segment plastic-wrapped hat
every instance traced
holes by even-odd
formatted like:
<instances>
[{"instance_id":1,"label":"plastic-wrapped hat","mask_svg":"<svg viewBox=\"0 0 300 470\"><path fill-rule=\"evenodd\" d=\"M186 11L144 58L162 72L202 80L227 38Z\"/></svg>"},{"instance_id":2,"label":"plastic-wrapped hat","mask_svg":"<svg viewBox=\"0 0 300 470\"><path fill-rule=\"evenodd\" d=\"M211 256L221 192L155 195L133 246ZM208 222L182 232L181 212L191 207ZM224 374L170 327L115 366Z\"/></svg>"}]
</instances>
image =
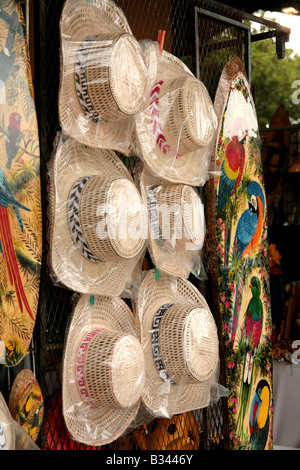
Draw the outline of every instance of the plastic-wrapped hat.
<instances>
[{"instance_id":1,"label":"plastic-wrapped hat","mask_svg":"<svg viewBox=\"0 0 300 470\"><path fill-rule=\"evenodd\" d=\"M179 59L163 50L160 58L158 58L156 80L150 91L150 96L147 103L137 116L135 126L135 140L136 150L139 156L144 162L151 173L172 182L199 186L204 184L207 180L211 151L217 127L217 119L211 99L206 88ZM144 52L146 56L153 52L153 48L145 48ZM148 56L146 63L150 62Z\"/></svg>"},{"instance_id":2,"label":"plastic-wrapped hat","mask_svg":"<svg viewBox=\"0 0 300 470\"><path fill-rule=\"evenodd\" d=\"M145 358L146 376L145 385L142 395L142 401L150 413L154 416L170 417L174 415L208 406L211 397L210 387L216 383L219 359L217 327L207 304L200 292L187 280L161 273L159 279L156 279L154 270L149 270L144 278L137 295L136 304L136 312L139 323L140 338Z\"/></svg>"},{"instance_id":3,"label":"plastic-wrapped hat","mask_svg":"<svg viewBox=\"0 0 300 470\"><path fill-rule=\"evenodd\" d=\"M112 151L87 147L71 138L61 135L55 150L50 167L50 187L49 191L50 201L50 263L56 282L65 286L76 292L106 295L120 295L128 283L141 256L147 239L147 213L140 194L127 169L118 156Z\"/></svg>"},{"instance_id":4,"label":"plastic-wrapped hat","mask_svg":"<svg viewBox=\"0 0 300 470\"><path fill-rule=\"evenodd\" d=\"M81 142L92 146L117 150L127 154L130 150L134 116L144 103L146 93L149 88L148 76L141 47L133 35L126 19L121 9L111 0L66 0L61 17L60 26L61 48L61 80L59 92L59 118L62 129L67 133Z\"/></svg>"},{"instance_id":5,"label":"plastic-wrapped hat","mask_svg":"<svg viewBox=\"0 0 300 470\"><path fill-rule=\"evenodd\" d=\"M140 180L142 197L148 208L148 226L149 252L153 262L157 269L169 274L180 277L188 278L191 272L200 276L201 265L200 260L200 252L203 245L205 233L205 225L204 208L198 191L193 187L189 185L171 183L154 177L143 168Z\"/></svg>"},{"instance_id":6,"label":"plastic-wrapped hat","mask_svg":"<svg viewBox=\"0 0 300 470\"><path fill-rule=\"evenodd\" d=\"M3 396L0 391L0 450L15 450L15 432L12 419L10 413L9 409L5 401Z\"/></svg>"},{"instance_id":7,"label":"plastic-wrapped hat","mask_svg":"<svg viewBox=\"0 0 300 470\"><path fill-rule=\"evenodd\" d=\"M145 369L143 351L134 329L134 318L130 309L124 301L117 297L94 296L91 303L89 295L81 295L73 311L66 338L63 362L62 387L62 407L65 423L73 439L89 445L104 445L116 439L126 431L136 416L140 406L140 398L145 378Z\"/></svg>"}]
</instances>

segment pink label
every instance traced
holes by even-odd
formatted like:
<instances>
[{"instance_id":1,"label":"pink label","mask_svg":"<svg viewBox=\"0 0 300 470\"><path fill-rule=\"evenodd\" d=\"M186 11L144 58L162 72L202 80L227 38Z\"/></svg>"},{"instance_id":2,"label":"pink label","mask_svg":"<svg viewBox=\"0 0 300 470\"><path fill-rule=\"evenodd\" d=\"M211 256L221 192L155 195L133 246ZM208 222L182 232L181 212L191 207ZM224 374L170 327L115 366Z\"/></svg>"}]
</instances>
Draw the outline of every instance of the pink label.
<instances>
[{"instance_id":1,"label":"pink label","mask_svg":"<svg viewBox=\"0 0 300 470\"><path fill-rule=\"evenodd\" d=\"M77 353L75 369L76 375L76 379L78 390L85 404L89 406L93 409L97 408L97 405L93 403L92 399L89 396L84 374L85 362L88 347L93 337L105 328L95 328L87 333L83 338L79 346Z\"/></svg>"},{"instance_id":2,"label":"pink label","mask_svg":"<svg viewBox=\"0 0 300 470\"><path fill-rule=\"evenodd\" d=\"M161 124L159 108L159 94L162 86L164 82L162 79L161 81L157 82L152 89L150 96L150 111L153 128L154 133L156 142L161 151L165 154L170 153L171 149L170 145L168 144L164 135L163 130ZM178 153L175 158L182 157Z\"/></svg>"}]
</instances>

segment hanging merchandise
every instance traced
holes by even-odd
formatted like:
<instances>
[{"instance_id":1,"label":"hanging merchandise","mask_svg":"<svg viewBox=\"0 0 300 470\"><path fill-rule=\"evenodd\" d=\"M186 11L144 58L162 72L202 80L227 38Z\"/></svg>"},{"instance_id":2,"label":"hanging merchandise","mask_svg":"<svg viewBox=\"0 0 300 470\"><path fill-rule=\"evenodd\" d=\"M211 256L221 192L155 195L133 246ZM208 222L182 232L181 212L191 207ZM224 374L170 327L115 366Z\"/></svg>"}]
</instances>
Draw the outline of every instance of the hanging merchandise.
<instances>
[{"instance_id":1,"label":"hanging merchandise","mask_svg":"<svg viewBox=\"0 0 300 470\"><path fill-rule=\"evenodd\" d=\"M223 70L215 98L215 107L219 120L218 134L213 155L214 175L205 188L208 228L208 256L213 285L217 286L213 291L213 306L221 321L224 350L224 358L226 385L231 391L228 403L231 442L231 448L235 450L242 449L263 450L272 448L272 336L269 277L269 266L266 203L260 147L260 139L255 107L249 83L241 60L237 57L230 60Z\"/></svg>"},{"instance_id":2,"label":"hanging merchandise","mask_svg":"<svg viewBox=\"0 0 300 470\"><path fill-rule=\"evenodd\" d=\"M88 2L83 0L67 0L64 5L60 23L61 51L61 80L59 92L59 119L63 131L82 143L96 147L117 150L126 155L130 152L134 120L135 115L140 111L150 86L146 67L141 47L133 35L122 10L117 7L115 3L109 0L92 0Z\"/></svg>"},{"instance_id":3,"label":"hanging merchandise","mask_svg":"<svg viewBox=\"0 0 300 470\"><path fill-rule=\"evenodd\" d=\"M135 306L140 338L145 357L146 377L145 386L142 393L143 404L152 416L171 417L176 414L201 408L207 407L212 397L212 388L218 389L217 381L218 377L219 351L217 328L212 315L204 298L196 288L189 281L162 273L157 278L155 270L151 270L146 273L138 291Z\"/></svg>"},{"instance_id":4,"label":"hanging merchandise","mask_svg":"<svg viewBox=\"0 0 300 470\"><path fill-rule=\"evenodd\" d=\"M1 392L0 393L0 451L3 450L40 450L36 444L22 427L12 417L10 413L9 409Z\"/></svg>"},{"instance_id":5,"label":"hanging merchandise","mask_svg":"<svg viewBox=\"0 0 300 470\"><path fill-rule=\"evenodd\" d=\"M0 17L0 64L0 222L0 303L1 307L0 326L0 363L10 367L19 364L27 352L31 342L36 319L39 297L42 244L42 219L40 185L40 149L29 56L25 34L25 25L20 2L12 1L1 2Z\"/></svg>"},{"instance_id":6,"label":"hanging merchandise","mask_svg":"<svg viewBox=\"0 0 300 470\"><path fill-rule=\"evenodd\" d=\"M42 425L44 413L44 402L42 393L39 385L32 371L28 369L23 369L17 376L13 383L10 393L9 400L9 408L12 418L24 429L34 442L36 442Z\"/></svg>"},{"instance_id":7,"label":"hanging merchandise","mask_svg":"<svg viewBox=\"0 0 300 470\"><path fill-rule=\"evenodd\" d=\"M88 445L101 446L109 443L117 439L129 429L137 414L140 406L140 399L145 380L145 368L143 350L135 332L133 314L127 305L122 299L115 297L95 296L81 295L74 309L66 337L62 374L62 406L64 419L68 430L73 439Z\"/></svg>"},{"instance_id":8,"label":"hanging merchandise","mask_svg":"<svg viewBox=\"0 0 300 470\"><path fill-rule=\"evenodd\" d=\"M59 134L50 168L50 261L54 283L62 284L75 292L108 295L118 295L131 286L136 267L144 252L147 235L147 213L141 197L128 171L118 156L112 151L88 147L71 138Z\"/></svg>"},{"instance_id":9,"label":"hanging merchandise","mask_svg":"<svg viewBox=\"0 0 300 470\"><path fill-rule=\"evenodd\" d=\"M187 185L171 183L153 176L143 169L140 178L141 193L145 204L148 208L148 228L149 250L153 263L157 269L172 275L187 278L192 273L198 278L205 279L205 270L202 262L201 249L203 245L205 233L205 224L204 207L197 188Z\"/></svg>"},{"instance_id":10,"label":"hanging merchandise","mask_svg":"<svg viewBox=\"0 0 300 470\"><path fill-rule=\"evenodd\" d=\"M179 59L163 50L158 55L157 64L154 57L153 71L157 66L157 73L155 82L151 90L146 103L141 111L137 114L135 124L135 149L137 154L143 161L151 173L172 182L201 186L208 180L208 166L217 125L217 120L209 94L205 87ZM146 64L149 64L153 55L153 48L144 41L143 48Z\"/></svg>"}]
</instances>

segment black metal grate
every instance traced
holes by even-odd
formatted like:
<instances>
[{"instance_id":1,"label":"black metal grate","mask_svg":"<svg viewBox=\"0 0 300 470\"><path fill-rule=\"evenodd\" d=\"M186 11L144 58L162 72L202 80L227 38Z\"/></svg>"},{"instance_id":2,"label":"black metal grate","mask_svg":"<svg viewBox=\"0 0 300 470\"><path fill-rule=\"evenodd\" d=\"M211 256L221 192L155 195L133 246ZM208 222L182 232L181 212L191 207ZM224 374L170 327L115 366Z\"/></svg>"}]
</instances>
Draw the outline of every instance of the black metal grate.
<instances>
[{"instance_id":1,"label":"black metal grate","mask_svg":"<svg viewBox=\"0 0 300 470\"><path fill-rule=\"evenodd\" d=\"M51 156L56 135L59 130L57 106L59 83L59 22L64 0L40 0L34 3L34 44L35 68L34 83L40 136L43 219L44 223L43 232L43 258L39 309L34 338L37 369L36 374L44 395L45 403L45 417L38 443L42 449L83 449L87 447L73 441L67 435L61 413L61 365L65 332L71 309L71 300L73 293L52 283L47 264L49 252L48 229L48 202L47 198L48 172L48 163ZM243 30L238 26L205 14L194 7L237 21L242 19L223 5L207 0L199 1L185 0L150 0L146 2L138 0L120 0L116 2L123 10L136 38L156 40L159 29L166 30L165 49L182 59L196 75L198 58L199 76L207 88L213 100L221 71L228 60L235 55L244 58L245 52ZM176 430L179 437L174 443L175 449L181 449L185 434L192 425L191 420L196 420L200 439L198 449L222 448L224 444L224 427L221 401L214 407L203 410L197 410L191 415L186 415L174 428L174 423L160 423L156 429L156 435L161 447L167 446L170 441L170 433L174 438ZM139 447L135 432L107 447L111 448L130 449ZM137 432L149 435L152 431L149 424L147 430L138 428Z\"/></svg>"}]
</instances>

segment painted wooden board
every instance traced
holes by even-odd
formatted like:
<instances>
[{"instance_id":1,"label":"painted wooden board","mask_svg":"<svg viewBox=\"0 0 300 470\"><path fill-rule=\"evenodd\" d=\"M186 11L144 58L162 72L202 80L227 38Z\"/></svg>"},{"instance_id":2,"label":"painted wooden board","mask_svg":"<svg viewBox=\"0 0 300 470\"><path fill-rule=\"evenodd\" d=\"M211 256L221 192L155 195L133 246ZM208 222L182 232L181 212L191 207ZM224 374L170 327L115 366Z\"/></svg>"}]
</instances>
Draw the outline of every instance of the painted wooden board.
<instances>
[{"instance_id":1,"label":"painted wooden board","mask_svg":"<svg viewBox=\"0 0 300 470\"><path fill-rule=\"evenodd\" d=\"M26 353L31 341L36 318L39 294L42 241L42 223L40 181L40 157L38 131L29 55L25 35L25 26L19 2L12 0L2 0L0 12L0 244L0 363L10 366L19 363Z\"/></svg>"},{"instance_id":2,"label":"painted wooden board","mask_svg":"<svg viewBox=\"0 0 300 470\"><path fill-rule=\"evenodd\" d=\"M11 390L9 398L9 408L12 418L21 426L34 442L36 442L42 425L44 413L44 399L39 385L32 371L28 369L23 369L17 376L14 381Z\"/></svg>"},{"instance_id":3,"label":"painted wooden board","mask_svg":"<svg viewBox=\"0 0 300 470\"><path fill-rule=\"evenodd\" d=\"M242 62L237 57L227 63L222 73L216 94L214 105L219 121L219 126L215 150L213 155L214 175L207 184L206 193L206 205L209 209L207 216L210 252L210 271L213 286L214 310L218 314L222 335L222 346L223 368L227 387L231 392L227 400L229 447L235 450L272 449L272 356L268 242L267 233L267 206L264 186L259 133L255 107L250 88Z\"/></svg>"}]
</instances>

